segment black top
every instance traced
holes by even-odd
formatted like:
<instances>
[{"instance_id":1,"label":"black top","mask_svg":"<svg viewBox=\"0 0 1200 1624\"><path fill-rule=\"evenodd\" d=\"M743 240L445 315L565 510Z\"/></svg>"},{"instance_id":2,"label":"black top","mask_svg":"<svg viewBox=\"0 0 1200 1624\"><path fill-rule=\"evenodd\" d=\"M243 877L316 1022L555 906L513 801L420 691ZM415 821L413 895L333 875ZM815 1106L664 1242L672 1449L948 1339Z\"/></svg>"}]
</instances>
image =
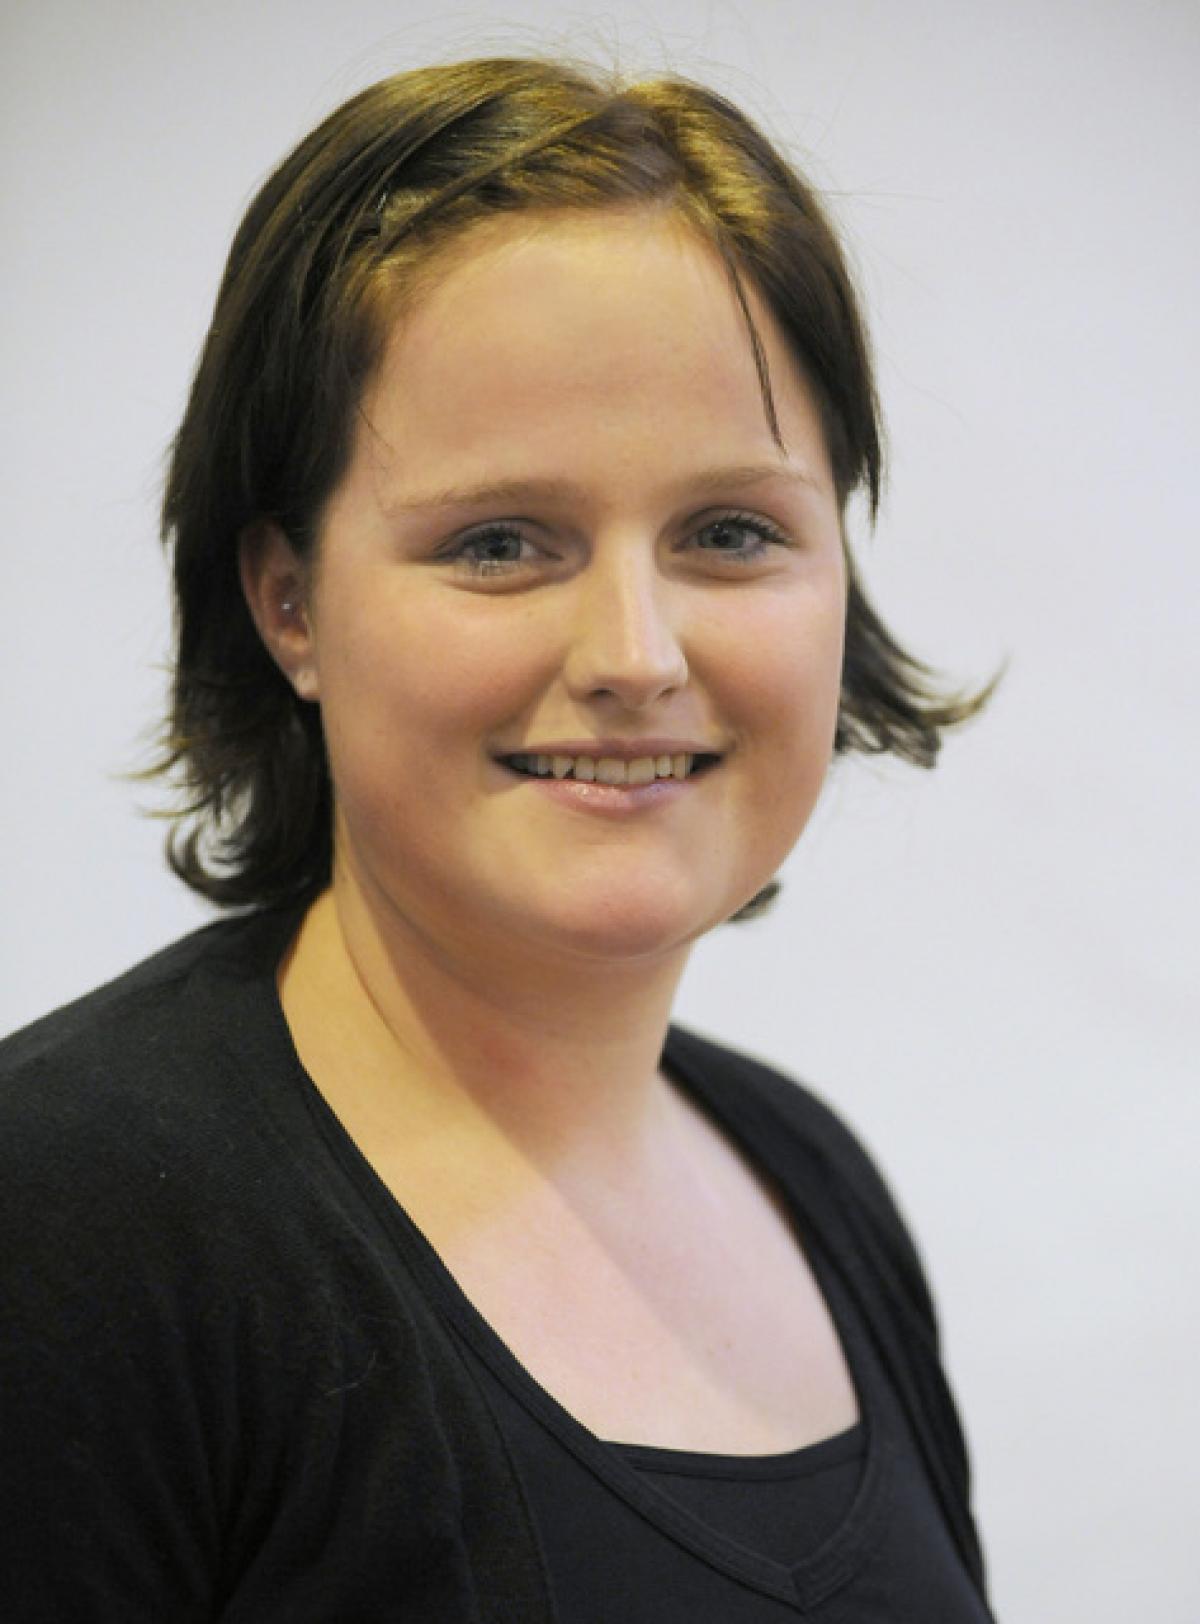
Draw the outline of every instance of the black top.
<instances>
[{"instance_id":1,"label":"black top","mask_svg":"<svg viewBox=\"0 0 1200 1624\"><path fill-rule=\"evenodd\" d=\"M300 917L283 909L219 923L186 938L108 986L0 1044L0 1616L16 1621L412 1624L573 1624L786 1619L977 1624L988 1619L961 1432L939 1362L933 1310L918 1260L888 1192L857 1141L815 1096L767 1067L672 1027L662 1064L781 1189L835 1319L857 1387L863 1426L794 1455L749 1461L603 1443L561 1410L492 1333L346 1134L298 1063L275 991L275 969Z\"/></svg>"},{"instance_id":2,"label":"black top","mask_svg":"<svg viewBox=\"0 0 1200 1624\"><path fill-rule=\"evenodd\" d=\"M861 1422L835 1436L784 1455L738 1457L623 1444L613 1446L650 1483L691 1512L698 1521L748 1549L793 1569L820 1547L849 1514L862 1479L866 1452L866 1429Z\"/></svg>"},{"instance_id":3,"label":"black top","mask_svg":"<svg viewBox=\"0 0 1200 1624\"><path fill-rule=\"evenodd\" d=\"M466 1305L459 1318L468 1360L478 1368L534 1515L560 1617L576 1624L755 1624L802 1617L816 1624L903 1624L986 1624L991 1617L954 1548L910 1432L850 1297L818 1243L805 1245L848 1357L863 1418L859 1425L829 1440L781 1456L735 1457L599 1442L573 1421Z\"/></svg>"}]
</instances>

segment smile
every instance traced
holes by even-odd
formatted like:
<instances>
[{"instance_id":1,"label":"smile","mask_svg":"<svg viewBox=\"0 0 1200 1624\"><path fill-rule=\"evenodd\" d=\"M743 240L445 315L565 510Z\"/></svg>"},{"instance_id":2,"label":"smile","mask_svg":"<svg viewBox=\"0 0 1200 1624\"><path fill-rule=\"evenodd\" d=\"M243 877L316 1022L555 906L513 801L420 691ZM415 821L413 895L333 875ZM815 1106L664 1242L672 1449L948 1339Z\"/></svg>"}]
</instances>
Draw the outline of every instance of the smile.
<instances>
[{"instance_id":1,"label":"smile","mask_svg":"<svg viewBox=\"0 0 1200 1624\"><path fill-rule=\"evenodd\" d=\"M715 764L720 759L716 755L682 754L649 756L625 760L614 757L516 754L502 758L502 764L522 775L542 778L569 779L612 786L636 786L649 784L658 779L682 780Z\"/></svg>"}]
</instances>

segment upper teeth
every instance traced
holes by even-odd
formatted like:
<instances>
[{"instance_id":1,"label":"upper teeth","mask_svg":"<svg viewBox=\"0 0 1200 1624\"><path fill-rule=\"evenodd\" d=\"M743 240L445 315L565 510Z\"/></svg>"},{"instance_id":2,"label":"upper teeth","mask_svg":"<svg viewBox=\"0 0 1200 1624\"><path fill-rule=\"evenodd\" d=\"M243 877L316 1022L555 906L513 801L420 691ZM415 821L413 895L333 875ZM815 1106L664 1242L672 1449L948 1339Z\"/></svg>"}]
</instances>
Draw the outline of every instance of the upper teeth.
<instances>
[{"instance_id":1,"label":"upper teeth","mask_svg":"<svg viewBox=\"0 0 1200 1624\"><path fill-rule=\"evenodd\" d=\"M517 754L509 758L516 769L541 776L553 776L558 779L569 776L582 781L593 781L609 785L630 784L647 784L659 778L685 779L692 770L695 758L692 754L681 753L673 755L648 756L627 761L619 758L538 754Z\"/></svg>"}]
</instances>

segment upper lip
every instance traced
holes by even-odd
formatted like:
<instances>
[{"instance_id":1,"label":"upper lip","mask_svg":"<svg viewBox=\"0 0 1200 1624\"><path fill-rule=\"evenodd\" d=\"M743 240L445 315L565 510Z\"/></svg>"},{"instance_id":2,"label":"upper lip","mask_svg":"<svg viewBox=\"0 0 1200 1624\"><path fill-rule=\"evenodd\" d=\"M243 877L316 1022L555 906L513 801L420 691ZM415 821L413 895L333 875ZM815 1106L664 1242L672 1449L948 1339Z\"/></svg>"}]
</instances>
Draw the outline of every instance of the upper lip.
<instances>
[{"instance_id":1,"label":"upper lip","mask_svg":"<svg viewBox=\"0 0 1200 1624\"><path fill-rule=\"evenodd\" d=\"M500 758L513 755L613 758L624 761L667 755L719 755L724 753L708 744L691 740L660 737L651 737L637 740L593 739L531 744L500 752Z\"/></svg>"}]
</instances>

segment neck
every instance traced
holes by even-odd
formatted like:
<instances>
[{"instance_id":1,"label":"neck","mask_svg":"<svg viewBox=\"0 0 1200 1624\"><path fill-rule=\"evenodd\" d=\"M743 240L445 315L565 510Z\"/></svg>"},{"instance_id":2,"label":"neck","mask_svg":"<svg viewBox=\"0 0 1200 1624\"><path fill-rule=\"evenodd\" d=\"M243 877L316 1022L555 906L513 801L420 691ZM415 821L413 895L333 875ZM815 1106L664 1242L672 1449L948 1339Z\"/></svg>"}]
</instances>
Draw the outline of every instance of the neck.
<instances>
[{"instance_id":1,"label":"neck","mask_svg":"<svg viewBox=\"0 0 1200 1624\"><path fill-rule=\"evenodd\" d=\"M672 1002L687 956L686 946L653 961L616 964L533 956L511 943L468 954L429 940L391 910L375 904L344 871L310 909L279 979L284 1005L302 1059L319 1084L321 1068L339 1063L371 1089L377 1114L392 1105L409 1121L500 1140L549 1174L630 1164L669 1108L671 1092L660 1075L659 1062Z\"/></svg>"}]
</instances>

